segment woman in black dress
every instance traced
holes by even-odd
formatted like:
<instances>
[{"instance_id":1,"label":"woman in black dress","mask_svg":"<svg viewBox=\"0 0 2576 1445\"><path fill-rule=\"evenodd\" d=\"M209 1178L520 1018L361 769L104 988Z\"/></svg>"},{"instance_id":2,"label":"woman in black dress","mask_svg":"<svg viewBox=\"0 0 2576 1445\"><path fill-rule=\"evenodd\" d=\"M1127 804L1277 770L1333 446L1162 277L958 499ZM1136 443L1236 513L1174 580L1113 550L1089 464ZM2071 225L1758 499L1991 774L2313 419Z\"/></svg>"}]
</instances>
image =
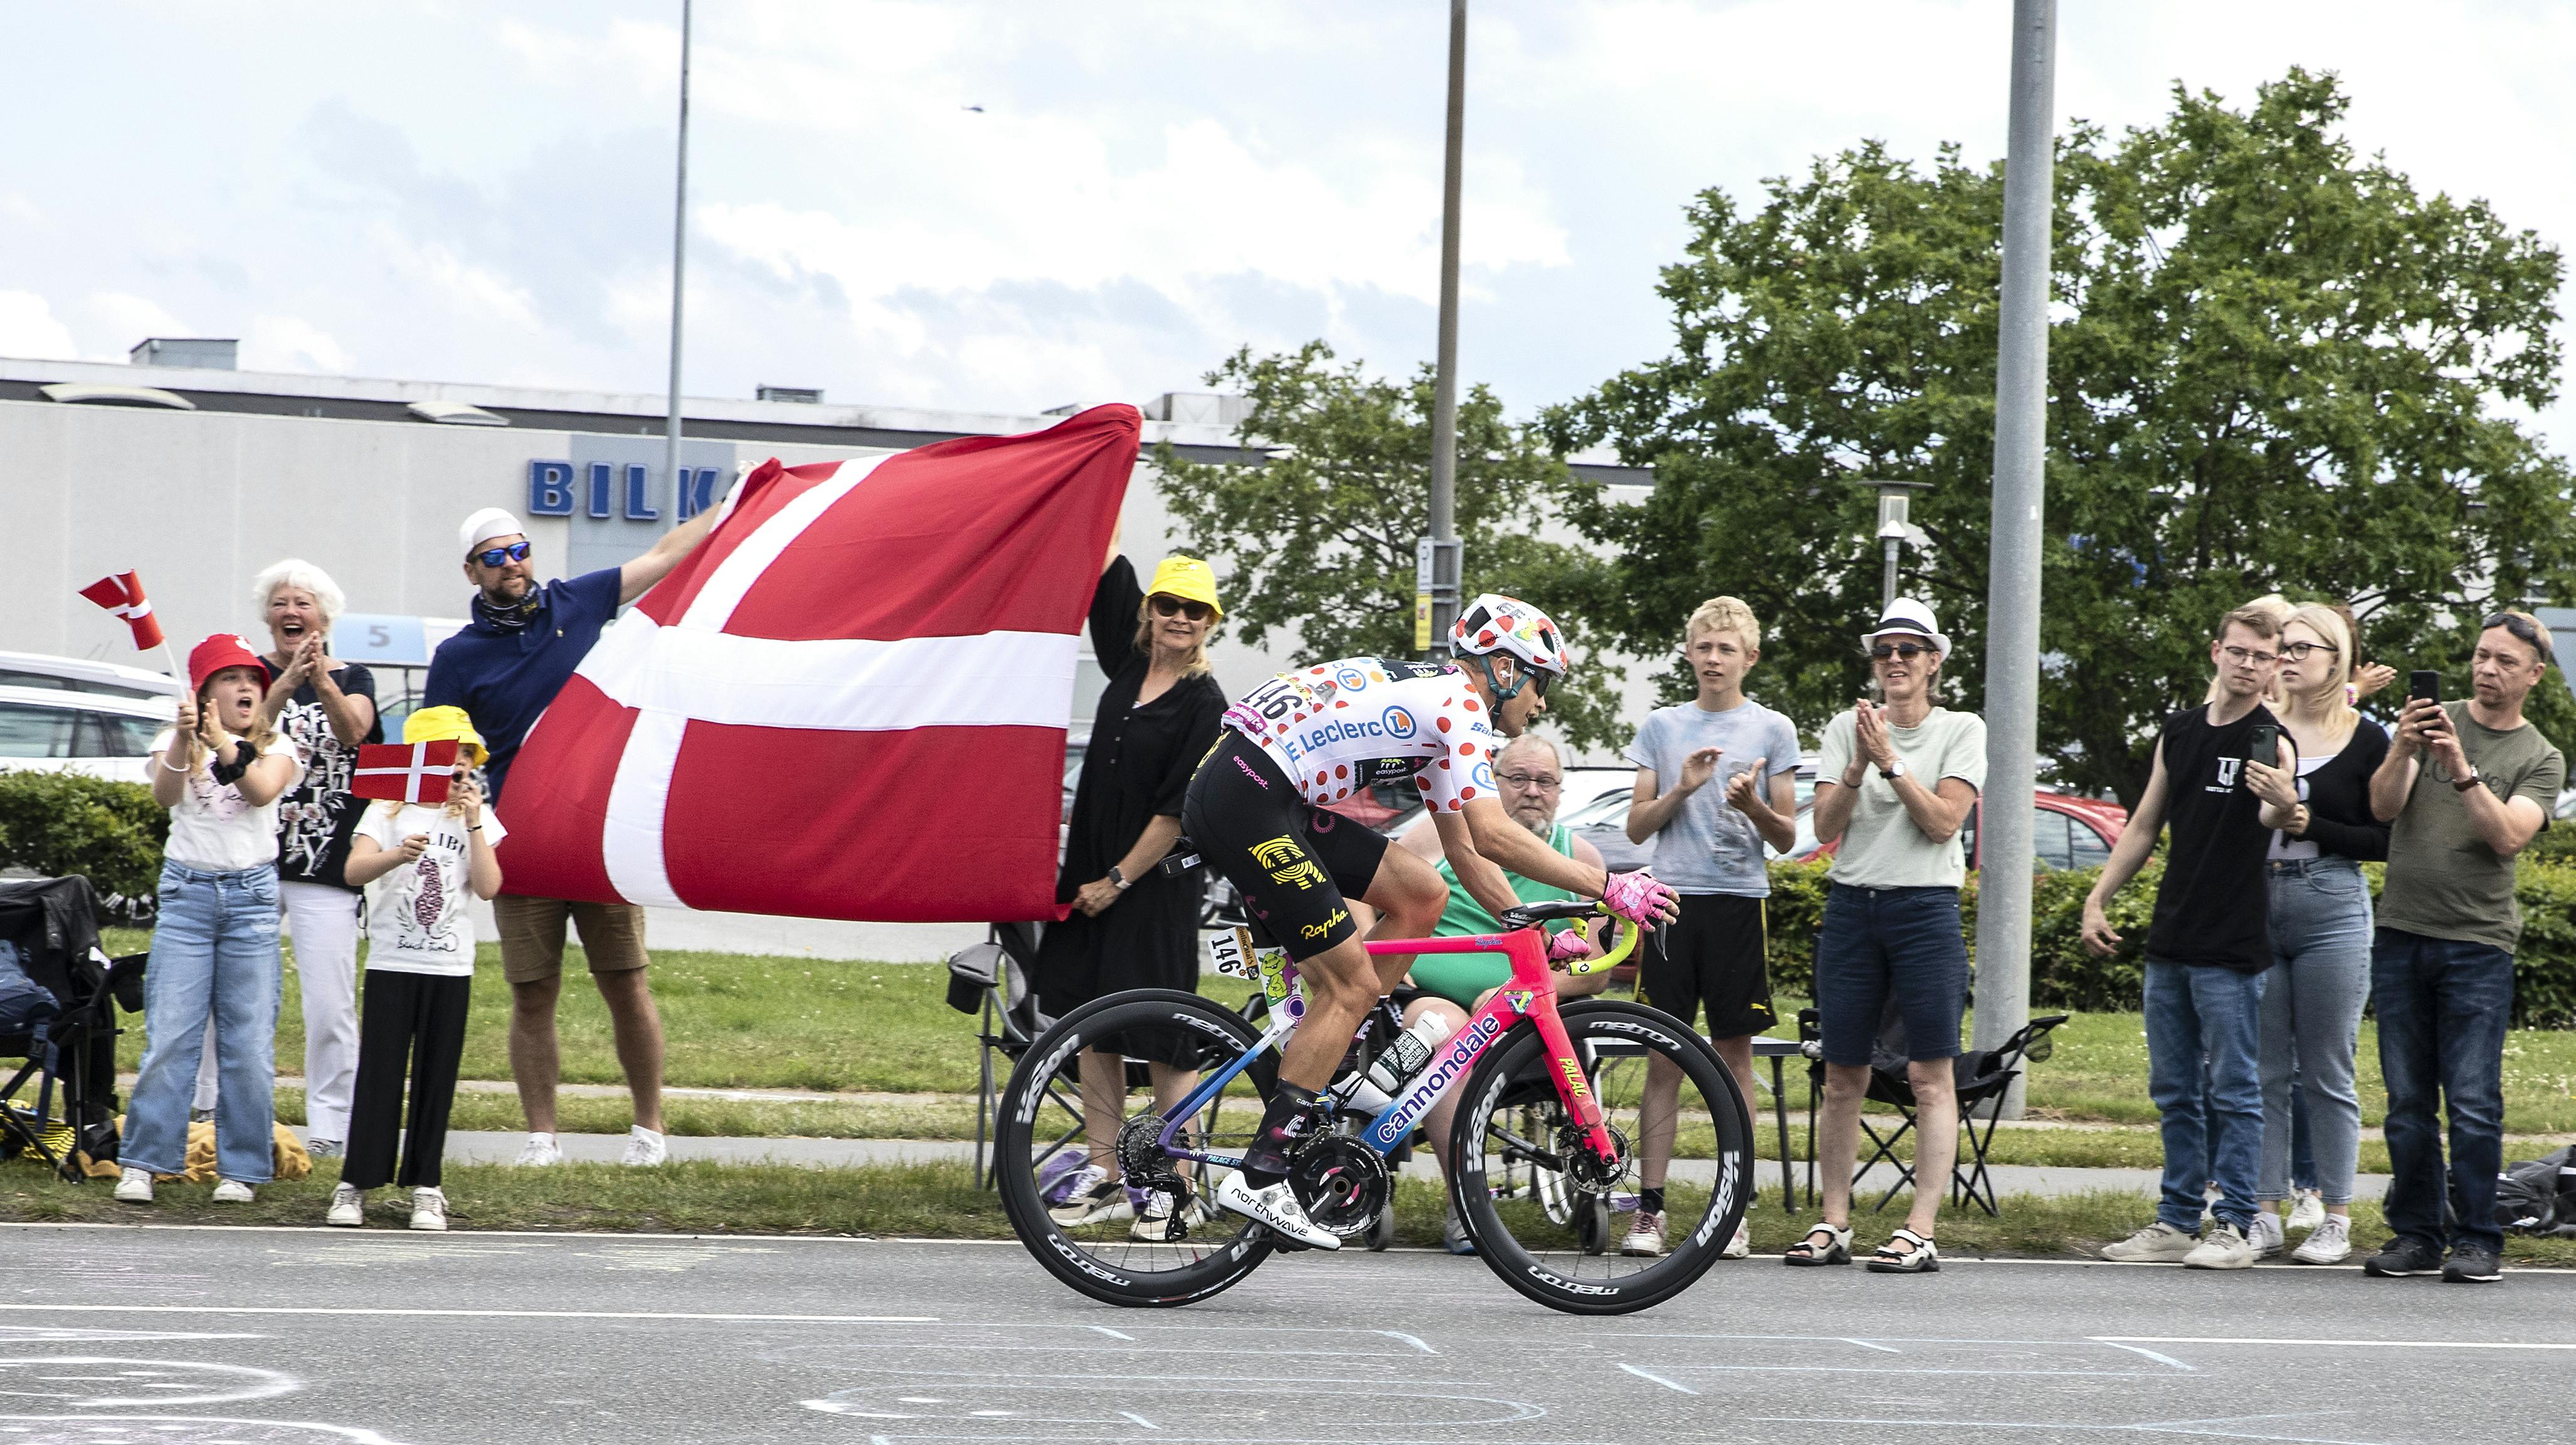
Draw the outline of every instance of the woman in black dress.
<instances>
[{"instance_id":1,"label":"woman in black dress","mask_svg":"<svg viewBox=\"0 0 2576 1445\"><path fill-rule=\"evenodd\" d=\"M1149 987L1195 991L1199 972L1198 922L1203 883L1198 871L1167 877L1156 867L1180 835L1183 797L1195 768L1216 740L1227 697L1208 671L1204 645L1222 614L1208 564L1190 557L1167 557L1145 589L1116 544L1096 590L1089 621L1095 654L1108 677L1078 781L1056 897L1072 912L1044 930L1035 973L1042 1008L1055 1017L1103 995ZM1148 1060L1158 1109L1176 1105L1197 1082L1184 1040L1141 1036L1125 1039L1123 1051L1088 1049L1080 1061L1090 1162L1068 1180L1052 1213L1065 1224L1101 1223L1134 1216L1139 1204L1118 1175L1113 1144L1124 1115L1126 1053ZM1157 1240L1171 1228L1168 1198L1151 1194L1130 1232Z\"/></svg>"}]
</instances>

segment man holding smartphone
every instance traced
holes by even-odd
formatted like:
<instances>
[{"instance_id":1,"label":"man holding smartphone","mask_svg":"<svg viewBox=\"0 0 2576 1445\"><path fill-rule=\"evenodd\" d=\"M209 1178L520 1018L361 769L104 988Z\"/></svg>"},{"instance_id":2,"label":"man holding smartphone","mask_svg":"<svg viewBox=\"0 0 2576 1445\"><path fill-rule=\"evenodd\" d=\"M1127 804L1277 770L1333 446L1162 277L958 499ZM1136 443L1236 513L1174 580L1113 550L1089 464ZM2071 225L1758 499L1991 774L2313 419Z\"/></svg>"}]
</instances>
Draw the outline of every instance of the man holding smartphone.
<instances>
[{"instance_id":1,"label":"man holding smartphone","mask_svg":"<svg viewBox=\"0 0 2576 1445\"><path fill-rule=\"evenodd\" d=\"M2250 606L2226 614L2210 652L2218 683L2216 701L2172 716L2159 738L2148 784L2084 905L2083 940L2089 951L2107 957L2121 940L2106 918L2107 903L2144 863L2168 822L2172 838L2145 947L2144 998L2152 1099L2160 1111L2165 1166L2156 1221L2102 1254L2123 1262L2178 1261L2188 1268L2248 1269L2258 1253L2246 1236L2254 1221L2263 1123L2258 1056L2261 998L2273 958L2265 899L2265 862L2273 830L2291 825L2297 811L2263 799L2249 784L2258 776L2273 795L2295 797L2296 753L2264 701L2278 673L2280 622L2273 612ZM2200 1230L2206 1187L2213 1180L2221 1190L2210 1228Z\"/></svg>"},{"instance_id":2,"label":"man holding smartphone","mask_svg":"<svg viewBox=\"0 0 2576 1445\"><path fill-rule=\"evenodd\" d=\"M2502 1166L2501 1064L2513 998L2513 956L2522 924L2515 896L2515 857L2546 825L2565 777L2564 757L2523 717L2524 702L2553 659L2552 636L2530 613L2508 610L2485 618L2471 663L2472 698L2448 703L2437 701L2438 674L2416 671L2394 740L2369 785L2372 813L2393 823L2386 879L2377 915L2371 984L2387 1098L2386 1133L2393 1177L2384 1213L2395 1239L2364 1266L2376 1278L2436 1272L2449 1282L2495 1282L2503 1236L2494 1219L2497 1175ZM2450 1116L2448 1191L2458 1213L2446 1220L2444 1158L2436 1107Z\"/></svg>"}]
</instances>

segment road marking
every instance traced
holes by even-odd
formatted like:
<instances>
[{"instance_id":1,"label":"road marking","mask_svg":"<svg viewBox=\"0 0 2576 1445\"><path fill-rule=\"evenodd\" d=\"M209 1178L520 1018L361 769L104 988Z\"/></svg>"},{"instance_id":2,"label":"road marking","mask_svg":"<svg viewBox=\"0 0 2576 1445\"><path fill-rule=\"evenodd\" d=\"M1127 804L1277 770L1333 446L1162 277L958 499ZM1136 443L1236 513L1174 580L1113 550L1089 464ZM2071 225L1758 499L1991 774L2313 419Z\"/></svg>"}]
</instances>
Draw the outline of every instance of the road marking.
<instances>
[{"instance_id":1,"label":"road marking","mask_svg":"<svg viewBox=\"0 0 2576 1445\"><path fill-rule=\"evenodd\" d=\"M2089 1338L2101 1343L2118 1344L2131 1341L2147 1343L2300 1346L2347 1348L2362 1347L2428 1349L2530 1350L2576 1351L2576 1343L2479 1342L2473 1341L2406 1341L2355 1339L2246 1338L2240 1337L2117 1337L2097 1336Z\"/></svg>"},{"instance_id":2,"label":"road marking","mask_svg":"<svg viewBox=\"0 0 2576 1445\"><path fill-rule=\"evenodd\" d=\"M2252 1433L2217 1429L2191 1422L2106 1423L2053 1421L2018 1421L1899 1418L1793 1417L1753 1417L1757 1423L1781 1423L1931 1427L1951 1430L1963 1426L1996 1430L2044 1431L2063 1438L2094 1433L2170 1434L2209 1438L2282 1443L2286 1445L2384 1445L2380 1442L2345 1438ZM2286 1418L2259 1416L2242 1419Z\"/></svg>"},{"instance_id":3,"label":"road marking","mask_svg":"<svg viewBox=\"0 0 2576 1445\"><path fill-rule=\"evenodd\" d=\"M1868 1349L1879 1350L1884 1352L1901 1354L1902 1352L1892 1347L1867 1340L1849 1337L1844 1337L1843 1342Z\"/></svg>"},{"instance_id":4,"label":"road marking","mask_svg":"<svg viewBox=\"0 0 2576 1445\"><path fill-rule=\"evenodd\" d=\"M1123 1341L1134 1342L1134 1336L1126 1334L1108 1327L1095 1325L1090 1328L1109 1337Z\"/></svg>"},{"instance_id":5,"label":"road marking","mask_svg":"<svg viewBox=\"0 0 2576 1445\"><path fill-rule=\"evenodd\" d=\"M327 1307L169 1306L29 1303L10 1301L11 1310L55 1312L301 1316L521 1318L826 1323L937 1323L941 1318L925 1316L656 1312L634 1311L557 1311L535 1310Z\"/></svg>"},{"instance_id":6,"label":"road marking","mask_svg":"<svg viewBox=\"0 0 2576 1445\"><path fill-rule=\"evenodd\" d=\"M1124 1409L1117 1412L1130 1421L1146 1429L1159 1431L1161 1427L1139 1415Z\"/></svg>"},{"instance_id":7,"label":"road marking","mask_svg":"<svg viewBox=\"0 0 2576 1445\"><path fill-rule=\"evenodd\" d=\"M1701 1393L1664 1377L1647 1371L1622 1361L1620 1368L1625 1372L1689 1396L1697 1396Z\"/></svg>"},{"instance_id":8,"label":"road marking","mask_svg":"<svg viewBox=\"0 0 2576 1445\"><path fill-rule=\"evenodd\" d=\"M1430 1355L1436 1355L1440 1353L1417 1336L1400 1331L1380 1329L1376 1333L1409 1344L1421 1352Z\"/></svg>"},{"instance_id":9,"label":"road marking","mask_svg":"<svg viewBox=\"0 0 2576 1445\"><path fill-rule=\"evenodd\" d=\"M2195 1368L2171 1357L2144 1348L2140 1345L2125 1343L2110 1339L2097 1337L2097 1342L2109 1344L2114 1348L2130 1351L2155 1361L2169 1365L2186 1372L2197 1372Z\"/></svg>"}]
</instances>

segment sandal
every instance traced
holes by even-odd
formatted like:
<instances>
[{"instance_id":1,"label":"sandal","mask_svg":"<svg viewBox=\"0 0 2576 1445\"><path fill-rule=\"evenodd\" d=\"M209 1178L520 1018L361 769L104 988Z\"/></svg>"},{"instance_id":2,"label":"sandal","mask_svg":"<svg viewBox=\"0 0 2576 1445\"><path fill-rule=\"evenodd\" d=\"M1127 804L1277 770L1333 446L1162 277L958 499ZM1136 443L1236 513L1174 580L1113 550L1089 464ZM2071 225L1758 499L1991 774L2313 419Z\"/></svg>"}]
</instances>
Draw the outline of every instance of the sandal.
<instances>
[{"instance_id":1,"label":"sandal","mask_svg":"<svg viewBox=\"0 0 2576 1445\"><path fill-rule=\"evenodd\" d=\"M1792 1266L1846 1265L1851 1261L1850 1246L1853 1232L1848 1226L1838 1227L1820 1220L1800 1242L1791 1246L1783 1255L1784 1264ZM1822 1244L1817 1243L1820 1235L1825 1237Z\"/></svg>"},{"instance_id":2,"label":"sandal","mask_svg":"<svg viewBox=\"0 0 2576 1445\"><path fill-rule=\"evenodd\" d=\"M1935 1242L1904 1227L1893 1231L1890 1242L1878 1248L1867 1263L1869 1271L1884 1273L1919 1273L1938 1272L1940 1265ZM1898 1240L1909 1241L1914 1248L1901 1252L1895 1247Z\"/></svg>"}]
</instances>

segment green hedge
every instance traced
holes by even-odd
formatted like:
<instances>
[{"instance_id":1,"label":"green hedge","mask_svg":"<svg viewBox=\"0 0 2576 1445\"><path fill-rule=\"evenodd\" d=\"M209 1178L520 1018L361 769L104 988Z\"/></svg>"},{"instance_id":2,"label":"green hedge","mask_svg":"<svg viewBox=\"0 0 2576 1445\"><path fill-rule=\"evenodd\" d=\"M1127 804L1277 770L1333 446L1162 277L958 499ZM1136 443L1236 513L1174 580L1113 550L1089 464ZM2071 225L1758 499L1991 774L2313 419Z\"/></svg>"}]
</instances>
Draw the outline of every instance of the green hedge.
<instances>
[{"instance_id":1,"label":"green hedge","mask_svg":"<svg viewBox=\"0 0 2576 1445\"><path fill-rule=\"evenodd\" d=\"M2143 946L2163 865L2160 853L2148 863L2110 906L2111 923L2123 942L2110 958L2094 958L2081 947L2082 904L2099 870L2051 871L2035 878L2033 905L2032 1007L2097 1011L2135 1011L2141 1004ZM2534 851L2517 865L2517 892L2525 920L2517 957L2516 1025L2521 1027L2576 1028L2576 857ZM1772 862L1768 952L1773 987L1784 994L1813 997L1813 942L1822 917L1829 863ZM1962 921L1973 959L1977 890L1974 876L1962 891ZM2374 863L2363 868L2376 897L2383 869Z\"/></svg>"},{"instance_id":2,"label":"green hedge","mask_svg":"<svg viewBox=\"0 0 2576 1445\"><path fill-rule=\"evenodd\" d=\"M147 909L155 894L169 819L145 786L62 773L15 771L0 773L0 867L24 868L45 876L86 875L103 900L124 901L122 912L133 916Z\"/></svg>"}]
</instances>

